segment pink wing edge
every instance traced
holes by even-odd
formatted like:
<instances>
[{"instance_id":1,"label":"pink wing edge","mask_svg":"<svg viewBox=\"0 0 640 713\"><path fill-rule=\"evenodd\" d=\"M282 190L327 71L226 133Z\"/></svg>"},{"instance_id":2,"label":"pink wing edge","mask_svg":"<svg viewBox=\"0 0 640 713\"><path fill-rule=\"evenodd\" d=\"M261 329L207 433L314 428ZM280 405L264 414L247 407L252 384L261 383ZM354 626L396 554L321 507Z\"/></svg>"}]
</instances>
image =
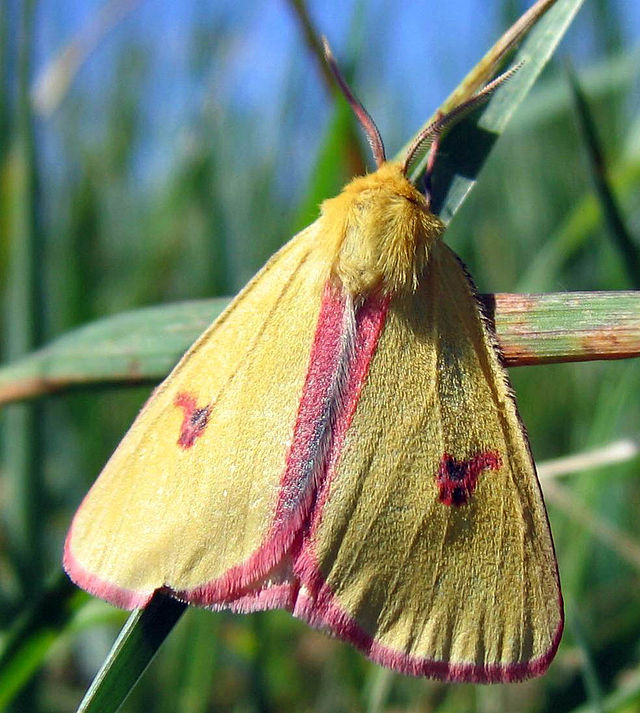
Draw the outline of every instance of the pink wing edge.
<instances>
[{"instance_id":1,"label":"pink wing edge","mask_svg":"<svg viewBox=\"0 0 640 713\"><path fill-rule=\"evenodd\" d=\"M332 443L325 479L314 487L301 487L300 482L306 460L312 452L327 393L340 358L341 339L346 301L340 291L328 284L324 295L292 441L281 482L281 487L273 522L263 544L244 562L231 568L223 575L192 590L176 591L166 587L161 588L177 600L215 610L224 609L242 613L271 609L285 609L315 628L328 629L339 638L351 643L374 662L404 674L431 677L446 681L479 683L514 682L543 674L555 656L562 634L564 622L562 595L558 586L561 617L550 647L542 656L527 662L481 666L469 663L457 663L412 656L382 645L342 608L316 563L310 537L303 532L310 521L311 533L319 523L344 438L350 426L387 313L389 300L369 298L358 312L356 327L356 348L342 410L332 429ZM65 571L78 586L120 608L133 609L145 607L156 591L135 591L116 586L84 568L72 553L73 523L65 541L63 563Z\"/></svg>"}]
</instances>

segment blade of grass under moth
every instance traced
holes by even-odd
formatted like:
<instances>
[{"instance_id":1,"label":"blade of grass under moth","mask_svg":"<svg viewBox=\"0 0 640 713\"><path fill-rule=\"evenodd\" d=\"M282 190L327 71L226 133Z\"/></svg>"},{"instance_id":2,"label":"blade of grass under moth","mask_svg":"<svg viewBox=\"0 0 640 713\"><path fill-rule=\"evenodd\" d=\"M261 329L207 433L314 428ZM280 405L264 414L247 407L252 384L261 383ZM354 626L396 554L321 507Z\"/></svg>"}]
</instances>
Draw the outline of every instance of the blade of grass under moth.
<instances>
[{"instance_id":1,"label":"blade of grass under moth","mask_svg":"<svg viewBox=\"0 0 640 713\"><path fill-rule=\"evenodd\" d=\"M500 68L505 56L515 45L526 37L512 59L512 65L523 63L518 72L494 93L481 110L470 115L454 126L442 140L432 179L432 207L445 223L450 222L472 188L496 140L506 127L515 110L525 97L565 33L584 0L557 0L557 2L538 2L501 38L440 108L438 112L446 112L478 90ZM416 165L411 177L414 182L419 181L426 167L426 157Z\"/></svg>"},{"instance_id":2,"label":"blade of grass under moth","mask_svg":"<svg viewBox=\"0 0 640 713\"><path fill-rule=\"evenodd\" d=\"M67 333L44 348L0 370L0 390L6 397L5 402L52 392L73 386L103 383L134 383L147 380L156 380L166 374L189 345L225 308L229 300L221 297L207 300L146 308L102 319Z\"/></svg>"},{"instance_id":3,"label":"blade of grass under moth","mask_svg":"<svg viewBox=\"0 0 640 713\"><path fill-rule=\"evenodd\" d=\"M229 302L225 297L142 309L105 318L68 333L44 348L0 369L0 405L74 387L100 384L154 382L165 376L181 355ZM494 322L499 344L508 366L624 358L640 356L640 293L633 291L615 292L568 292L524 295L507 293L482 295L481 299L490 318Z\"/></svg>"},{"instance_id":4,"label":"blade of grass under moth","mask_svg":"<svg viewBox=\"0 0 640 713\"><path fill-rule=\"evenodd\" d=\"M482 295L481 299L491 315L495 304L495 326L500 347L508 367L534 364L626 358L640 355L640 293L633 291L616 292L566 292L535 294L506 294Z\"/></svg>"},{"instance_id":5,"label":"blade of grass under moth","mask_svg":"<svg viewBox=\"0 0 640 713\"><path fill-rule=\"evenodd\" d=\"M640 253L627 229L615 196L611 188L600 139L586 98L571 64L567 61L566 70L576 111L579 129L583 139L587 154L593 183L612 239L620 254L630 282L636 289L640 288Z\"/></svg>"},{"instance_id":6,"label":"blade of grass under moth","mask_svg":"<svg viewBox=\"0 0 640 713\"><path fill-rule=\"evenodd\" d=\"M79 706L76 713L115 713L125 700L169 633L185 611L187 605L158 592L144 609L134 611L121 631L110 652Z\"/></svg>"}]
</instances>

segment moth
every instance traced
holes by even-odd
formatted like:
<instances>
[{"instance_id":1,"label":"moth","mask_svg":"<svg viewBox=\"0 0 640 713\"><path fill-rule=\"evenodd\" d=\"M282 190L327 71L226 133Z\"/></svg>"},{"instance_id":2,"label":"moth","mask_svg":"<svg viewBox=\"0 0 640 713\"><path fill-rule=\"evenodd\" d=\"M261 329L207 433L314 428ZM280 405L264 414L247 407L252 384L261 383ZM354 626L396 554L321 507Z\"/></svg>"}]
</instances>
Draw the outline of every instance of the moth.
<instances>
[{"instance_id":1,"label":"moth","mask_svg":"<svg viewBox=\"0 0 640 713\"><path fill-rule=\"evenodd\" d=\"M192 347L148 401L79 508L65 543L64 568L76 584L122 608L144 607L158 589L193 605L241 612L280 608L359 647L373 661L404 673L457 681L492 682L517 680L544 673L555 653L562 633L563 609L554 547L529 445L495 342L463 263L443 241L444 225L430 210L429 197L406 178L416 155L456 119L485 99L510 72L419 134L402 163L388 162L377 126L348 87L328 49L327 58L372 147L378 170L350 182L337 197L324 201L319 218L278 251Z\"/></svg>"}]
</instances>

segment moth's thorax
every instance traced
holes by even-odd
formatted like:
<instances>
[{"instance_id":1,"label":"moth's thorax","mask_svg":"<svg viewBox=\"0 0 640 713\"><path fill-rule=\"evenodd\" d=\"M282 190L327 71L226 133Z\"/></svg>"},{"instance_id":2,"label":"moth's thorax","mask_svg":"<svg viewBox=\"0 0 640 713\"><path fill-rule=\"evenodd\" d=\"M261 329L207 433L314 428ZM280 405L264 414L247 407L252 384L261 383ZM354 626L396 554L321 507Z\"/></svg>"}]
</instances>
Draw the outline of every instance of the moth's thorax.
<instances>
[{"instance_id":1,"label":"moth's thorax","mask_svg":"<svg viewBox=\"0 0 640 713\"><path fill-rule=\"evenodd\" d=\"M428 208L425 198L406 178L397 164L385 163L375 173L357 178L348 184L338 196L323 203L321 218L322 250L326 250L332 277L336 278L354 298L374 291L390 294L403 290L414 290L425 267L431 246L442 234L445 226Z\"/></svg>"}]
</instances>

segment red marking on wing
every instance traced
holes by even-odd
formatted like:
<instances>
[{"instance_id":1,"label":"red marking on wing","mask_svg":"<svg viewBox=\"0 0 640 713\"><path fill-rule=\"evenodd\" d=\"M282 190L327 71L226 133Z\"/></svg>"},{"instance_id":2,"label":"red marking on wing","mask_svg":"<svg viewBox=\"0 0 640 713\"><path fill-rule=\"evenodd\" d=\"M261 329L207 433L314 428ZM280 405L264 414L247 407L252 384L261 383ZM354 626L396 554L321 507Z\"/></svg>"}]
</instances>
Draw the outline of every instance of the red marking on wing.
<instances>
[{"instance_id":1,"label":"red marking on wing","mask_svg":"<svg viewBox=\"0 0 640 713\"><path fill-rule=\"evenodd\" d=\"M209 404L204 407L198 408L196 398L191 394L185 392L181 392L174 398L174 405L179 408L183 409L184 415L179 437L177 443L181 448L186 449L192 447L195 441L204 431L207 425L211 407Z\"/></svg>"},{"instance_id":2,"label":"red marking on wing","mask_svg":"<svg viewBox=\"0 0 640 713\"><path fill-rule=\"evenodd\" d=\"M436 478L439 489L439 499L442 504L459 506L466 504L476 488L478 478L481 472L488 469L497 470L501 467L502 461L498 451L487 451L476 455L467 460L458 460L453 456L447 453L443 454Z\"/></svg>"}]
</instances>

